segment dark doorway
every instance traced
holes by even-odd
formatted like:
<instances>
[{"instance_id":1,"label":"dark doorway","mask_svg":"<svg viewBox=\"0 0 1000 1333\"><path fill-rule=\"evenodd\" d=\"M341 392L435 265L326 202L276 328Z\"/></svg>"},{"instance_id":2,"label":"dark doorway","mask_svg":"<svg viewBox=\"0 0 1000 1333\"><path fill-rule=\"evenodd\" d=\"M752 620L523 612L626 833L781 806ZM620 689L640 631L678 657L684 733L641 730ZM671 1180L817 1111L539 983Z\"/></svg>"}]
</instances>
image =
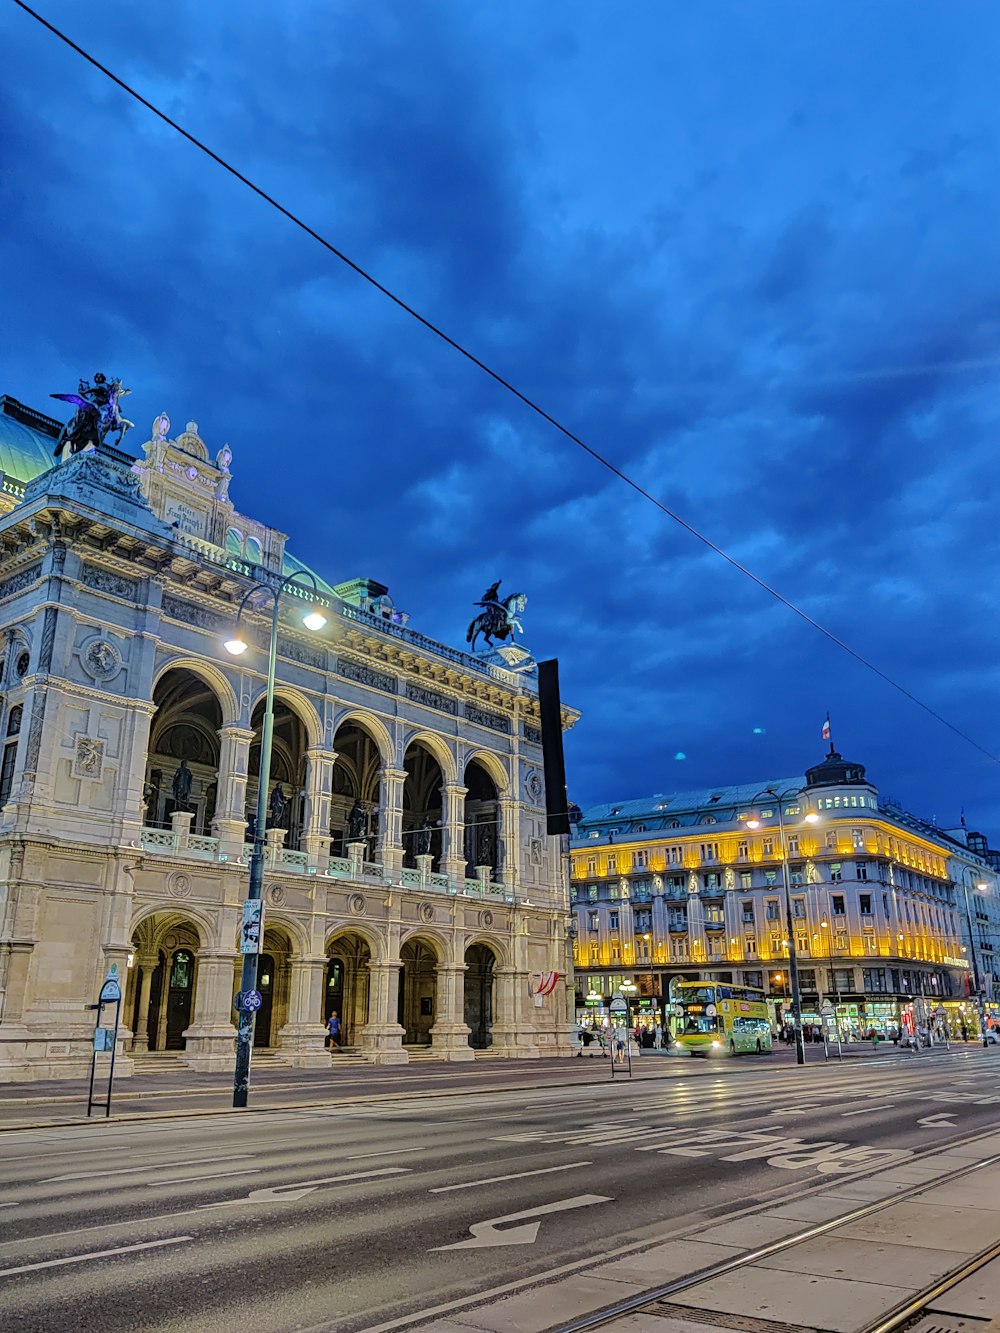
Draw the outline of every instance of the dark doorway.
<instances>
[{"instance_id":1,"label":"dark doorway","mask_svg":"<svg viewBox=\"0 0 1000 1333\"><path fill-rule=\"evenodd\" d=\"M275 967L273 955L263 953L258 956L257 981L257 989L261 996L261 1005L256 1015L254 1034L254 1048L271 1047L271 1035L273 998L275 975Z\"/></svg>"},{"instance_id":2,"label":"dark doorway","mask_svg":"<svg viewBox=\"0 0 1000 1333\"><path fill-rule=\"evenodd\" d=\"M475 1049L486 1049L492 1045L493 999L495 956L489 948L482 944L474 944L466 950L465 959L467 966L464 983L464 1020L470 1031L469 1044Z\"/></svg>"},{"instance_id":3,"label":"dark doorway","mask_svg":"<svg viewBox=\"0 0 1000 1333\"><path fill-rule=\"evenodd\" d=\"M328 964L325 994L325 1010L322 1017L325 1026L334 1010L341 1019L341 1045L346 1044L347 1040L346 1029L346 1016L344 1010L344 967L342 961L332 957Z\"/></svg>"},{"instance_id":4,"label":"dark doorway","mask_svg":"<svg viewBox=\"0 0 1000 1333\"><path fill-rule=\"evenodd\" d=\"M165 963L162 955L160 955L159 962L153 971L150 992L150 1001L147 1028L148 1044L148 1051L158 1050L159 1018L163 994Z\"/></svg>"},{"instance_id":5,"label":"dark doorway","mask_svg":"<svg viewBox=\"0 0 1000 1333\"><path fill-rule=\"evenodd\" d=\"M194 976L194 956L189 949L180 949L174 952L171 960L167 1002L167 1014L165 1050L183 1050L185 1046L184 1033L190 1023Z\"/></svg>"}]
</instances>

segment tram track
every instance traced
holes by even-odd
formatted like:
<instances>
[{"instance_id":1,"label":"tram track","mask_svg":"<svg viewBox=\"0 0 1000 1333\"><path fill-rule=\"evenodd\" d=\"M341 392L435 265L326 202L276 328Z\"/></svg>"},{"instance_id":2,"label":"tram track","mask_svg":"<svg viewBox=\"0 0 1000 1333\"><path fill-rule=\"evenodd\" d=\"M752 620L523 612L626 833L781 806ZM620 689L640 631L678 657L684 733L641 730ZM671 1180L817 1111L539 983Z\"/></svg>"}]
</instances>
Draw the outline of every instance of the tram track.
<instances>
[{"instance_id":1,"label":"tram track","mask_svg":"<svg viewBox=\"0 0 1000 1333\"><path fill-rule=\"evenodd\" d=\"M800 1231L650 1289L552 1327L548 1333L578 1333L601 1328L629 1315L651 1313L681 1320L702 1314L700 1308L688 1307L674 1298L704 1283L736 1272L748 1265L786 1253L818 1237L829 1236L938 1187L961 1181L988 1167L1000 1164L1000 1152L991 1156L894 1191L884 1199L871 1201L835 1218L809 1225ZM857 1333L895 1333L927 1310L933 1301L1000 1256L1000 1243L994 1243L872 1323L863 1327ZM997 1131L981 1130L914 1151L907 1163L916 1162L991 1136ZM726 1214L730 1219L744 1219L774 1206L774 1196ZM651 1238L641 1248L650 1250L667 1239L694 1239L699 1233L692 1227L664 1237ZM781 1199L799 1199L829 1190L828 1182L793 1193L780 1192ZM858 1179L865 1173L859 1172L841 1180ZM628 1246L629 1253L636 1253L641 1246Z\"/></svg>"}]
</instances>

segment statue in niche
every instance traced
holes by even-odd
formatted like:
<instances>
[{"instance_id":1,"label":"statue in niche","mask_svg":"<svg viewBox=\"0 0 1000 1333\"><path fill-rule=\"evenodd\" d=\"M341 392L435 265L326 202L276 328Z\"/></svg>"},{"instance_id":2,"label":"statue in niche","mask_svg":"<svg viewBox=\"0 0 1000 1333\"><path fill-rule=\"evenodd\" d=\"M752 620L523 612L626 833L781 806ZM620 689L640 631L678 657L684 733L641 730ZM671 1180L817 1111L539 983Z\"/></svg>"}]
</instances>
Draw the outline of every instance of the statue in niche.
<instances>
[{"instance_id":1,"label":"statue in niche","mask_svg":"<svg viewBox=\"0 0 1000 1333\"><path fill-rule=\"evenodd\" d=\"M359 799L355 799L348 816L348 840L352 842L364 841L366 837L366 813L364 805Z\"/></svg>"},{"instance_id":2,"label":"statue in niche","mask_svg":"<svg viewBox=\"0 0 1000 1333\"><path fill-rule=\"evenodd\" d=\"M77 409L75 416L62 428L56 442L54 453L57 459L68 445L69 454L74 454L91 446L95 448L104 443L108 435L115 430L118 434L117 445L121 447L125 434L135 424L123 417L119 410L119 401L131 391L123 387L121 379L108 380L103 373L97 372L93 384L85 379L80 380L78 394L50 394L53 398L73 404Z\"/></svg>"},{"instance_id":3,"label":"statue in niche","mask_svg":"<svg viewBox=\"0 0 1000 1333\"><path fill-rule=\"evenodd\" d=\"M284 827L284 819L287 806L286 798L280 783L276 783L271 793L268 810L269 814L269 823L271 827Z\"/></svg>"},{"instance_id":4,"label":"statue in niche","mask_svg":"<svg viewBox=\"0 0 1000 1333\"><path fill-rule=\"evenodd\" d=\"M478 842L477 859L476 864L493 867L494 863L495 832L489 825L480 830Z\"/></svg>"},{"instance_id":5,"label":"statue in niche","mask_svg":"<svg viewBox=\"0 0 1000 1333\"><path fill-rule=\"evenodd\" d=\"M188 766L186 758L181 758L180 764L174 775L172 782L172 792L176 811L188 811L193 781L193 775Z\"/></svg>"},{"instance_id":6,"label":"statue in niche","mask_svg":"<svg viewBox=\"0 0 1000 1333\"><path fill-rule=\"evenodd\" d=\"M415 844L417 855L427 855L431 853L432 825L429 819L425 814L416 830Z\"/></svg>"}]
</instances>

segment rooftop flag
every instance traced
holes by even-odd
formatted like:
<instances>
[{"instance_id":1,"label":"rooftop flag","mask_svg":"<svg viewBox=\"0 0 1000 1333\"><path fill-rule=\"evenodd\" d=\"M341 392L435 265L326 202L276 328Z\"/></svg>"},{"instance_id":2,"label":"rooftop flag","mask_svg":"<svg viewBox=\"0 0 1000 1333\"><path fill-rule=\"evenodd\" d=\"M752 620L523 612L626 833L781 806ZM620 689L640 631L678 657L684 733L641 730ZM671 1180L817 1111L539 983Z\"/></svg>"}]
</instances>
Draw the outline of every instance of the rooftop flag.
<instances>
[{"instance_id":1,"label":"rooftop flag","mask_svg":"<svg viewBox=\"0 0 1000 1333\"><path fill-rule=\"evenodd\" d=\"M826 715L822 730L822 739L825 741L829 741L831 737L831 727L829 714Z\"/></svg>"}]
</instances>

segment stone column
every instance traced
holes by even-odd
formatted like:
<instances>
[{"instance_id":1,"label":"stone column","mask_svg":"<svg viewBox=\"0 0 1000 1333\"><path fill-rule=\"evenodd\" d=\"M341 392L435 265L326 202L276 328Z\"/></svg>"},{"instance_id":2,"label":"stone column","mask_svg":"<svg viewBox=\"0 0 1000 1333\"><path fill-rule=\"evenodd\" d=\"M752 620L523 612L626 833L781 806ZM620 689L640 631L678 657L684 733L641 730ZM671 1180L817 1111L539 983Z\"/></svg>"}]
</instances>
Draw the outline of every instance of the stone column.
<instances>
[{"instance_id":1,"label":"stone column","mask_svg":"<svg viewBox=\"0 0 1000 1333\"><path fill-rule=\"evenodd\" d=\"M337 753L319 746L312 746L306 752L305 812L303 830L300 847L308 855L308 864L322 874L329 865L332 775Z\"/></svg>"},{"instance_id":2,"label":"stone column","mask_svg":"<svg viewBox=\"0 0 1000 1333\"><path fill-rule=\"evenodd\" d=\"M137 1023L132 1042L132 1051L138 1053L147 1052L149 1048L148 1037L148 1026L152 979L159 960L157 955L143 955L136 956L135 962L142 972L139 981L139 1001Z\"/></svg>"},{"instance_id":3,"label":"stone column","mask_svg":"<svg viewBox=\"0 0 1000 1333\"><path fill-rule=\"evenodd\" d=\"M464 976L467 968L464 962L460 964L450 963L439 963L436 970L436 992L437 1014L431 1030L432 1052L446 1060L454 1062L475 1060L475 1054L470 1044L470 1031L464 1020Z\"/></svg>"},{"instance_id":4,"label":"stone column","mask_svg":"<svg viewBox=\"0 0 1000 1333\"><path fill-rule=\"evenodd\" d=\"M405 769L387 769L381 771L382 819L378 857L393 880L398 880L403 863L404 848L402 842L403 791L406 775Z\"/></svg>"},{"instance_id":5,"label":"stone column","mask_svg":"<svg viewBox=\"0 0 1000 1333\"><path fill-rule=\"evenodd\" d=\"M491 1049L494 1054L516 1057L522 1053L518 1048L518 1038L517 1003L514 992L516 977L514 969L502 966L495 967L496 1009L492 1026L492 1042Z\"/></svg>"},{"instance_id":6,"label":"stone column","mask_svg":"<svg viewBox=\"0 0 1000 1333\"><path fill-rule=\"evenodd\" d=\"M249 750L255 734L251 729L230 725L219 729L220 756L217 780L217 803L212 825L213 836L219 838L219 855L234 862L242 856L247 824L246 809Z\"/></svg>"},{"instance_id":7,"label":"stone column","mask_svg":"<svg viewBox=\"0 0 1000 1333\"><path fill-rule=\"evenodd\" d=\"M499 878L502 882L508 895L513 895L520 875L521 840L520 835L522 802L513 799L505 798L500 800L500 834L503 845L502 869Z\"/></svg>"},{"instance_id":8,"label":"stone column","mask_svg":"<svg viewBox=\"0 0 1000 1333\"><path fill-rule=\"evenodd\" d=\"M329 1068L330 1058L324 1046L325 1030L323 1015L323 989L328 960L325 955L293 955L290 960L291 968L288 1020L279 1031L279 1044L282 1055L286 1056L294 1067L317 1068Z\"/></svg>"},{"instance_id":9,"label":"stone column","mask_svg":"<svg viewBox=\"0 0 1000 1333\"><path fill-rule=\"evenodd\" d=\"M205 1072L223 1072L234 1067L235 1054L234 965L235 954L232 950L204 949L196 954L195 1000L192 1022L185 1033L185 1061L190 1067ZM161 1004L161 1017L167 1007Z\"/></svg>"},{"instance_id":10,"label":"stone column","mask_svg":"<svg viewBox=\"0 0 1000 1333\"><path fill-rule=\"evenodd\" d=\"M383 961L370 961L369 966L369 1021L363 1026L359 1035L363 1053L374 1064L400 1064L408 1062L408 1054L403 1048L404 1029L397 1022L398 981L401 961L397 958Z\"/></svg>"},{"instance_id":11,"label":"stone column","mask_svg":"<svg viewBox=\"0 0 1000 1333\"><path fill-rule=\"evenodd\" d=\"M442 789L444 800L444 822L441 867L442 873L446 874L457 889L461 890L464 886L466 863L464 848L464 800L469 789L457 784L447 784Z\"/></svg>"}]
</instances>

